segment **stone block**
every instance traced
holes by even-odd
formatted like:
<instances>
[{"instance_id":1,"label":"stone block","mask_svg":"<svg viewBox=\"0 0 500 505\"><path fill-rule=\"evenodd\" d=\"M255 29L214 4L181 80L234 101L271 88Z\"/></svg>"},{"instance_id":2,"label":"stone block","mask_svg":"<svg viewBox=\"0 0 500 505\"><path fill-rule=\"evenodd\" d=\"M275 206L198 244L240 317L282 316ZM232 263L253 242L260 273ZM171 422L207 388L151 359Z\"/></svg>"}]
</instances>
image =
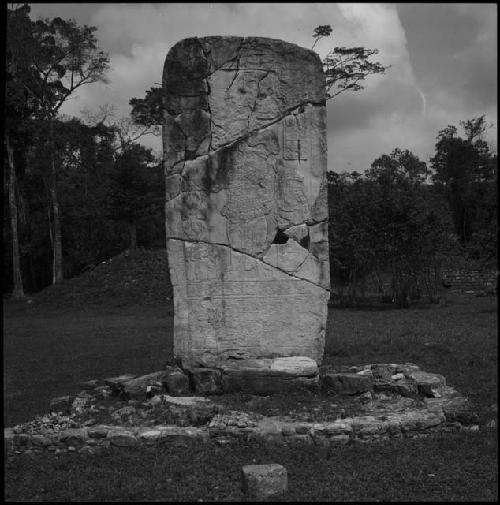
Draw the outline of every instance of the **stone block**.
<instances>
[{"instance_id":1,"label":"stone block","mask_svg":"<svg viewBox=\"0 0 500 505\"><path fill-rule=\"evenodd\" d=\"M161 430L153 429L149 430L147 430L142 432L139 434L139 438L147 443L152 443L157 441L161 438L162 434Z\"/></svg>"},{"instance_id":2,"label":"stone block","mask_svg":"<svg viewBox=\"0 0 500 505\"><path fill-rule=\"evenodd\" d=\"M280 464L267 464L265 465L247 465L242 467L242 486L244 494L251 499L264 499L284 493L288 487L287 469Z\"/></svg>"},{"instance_id":3,"label":"stone block","mask_svg":"<svg viewBox=\"0 0 500 505\"><path fill-rule=\"evenodd\" d=\"M14 434L12 438L13 445L16 446L31 446L31 436L28 434L24 433L20 433L18 434Z\"/></svg>"},{"instance_id":4,"label":"stone block","mask_svg":"<svg viewBox=\"0 0 500 505\"><path fill-rule=\"evenodd\" d=\"M111 444L116 446L125 447L133 446L137 445L138 441L134 434L130 431L120 430L110 430L107 435L107 439L111 442Z\"/></svg>"},{"instance_id":5,"label":"stone block","mask_svg":"<svg viewBox=\"0 0 500 505\"><path fill-rule=\"evenodd\" d=\"M76 396L73 401L71 405L71 412L75 414L81 414L91 403L95 398L84 391Z\"/></svg>"},{"instance_id":6,"label":"stone block","mask_svg":"<svg viewBox=\"0 0 500 505\"><path fill-rule=\"evenodd\" d=\"M397 364L371 364L371 370L373 377L378 380L390 381L392 375L396 373L397 368Z\"/></svg>"},{"instance_id":7,"label":"stone block","mask_svg":"<svg viewBox=\"0 0 500 505\"><path fill-rule=\"evenodd\" d=\"M199 396L194 396L178 397L166 395L162 395L161 400L169 404L186 407L196 407L202 404L211 404L210 400L205 397Z\"/></svg>"},{"instance_id":8,"label":"stone block","mask_svg":"<svg viewBox=\"0 0 500 505\"><path fill-rule=\"evenodd\" d=\"M37 446L46 447L51 445L52 444L52 440L48 437L40 434L34 434L36 435L32 435L31 440L33 445Z\"/></svg>"},{"instance_id":9,"label":"stone block","mask_svg":"<svg viewBox=\"0 0 500 505\"><path fill-rule=\"evenodd\" d=\"M84 428L75 428L73 429L68 429L64 431L59 434L59 441L64 442L68 446L74 446L83 444L89 437L88 433L88 429Z\"/></svg>"},{"instance_id":10,"label":"stone block","mask_svg":"<svg viewBox=\"0 0 500 505\"><path fill-rule=\"evenodd\" d=\"M422 371L414 371L410 374L410 378L414 380L417 384L418 392L423 395L429 397L434 397L439 395L439 390L444 386L446 386L446 381L443 375L438 374L430 373Z\"/></svg>"},{"instance_id":11,"label":"stone block","mask_svg":"<svg viewBox=\"0 0 500 505\"><path fill-rule=\"evenodd\" d=\"M124 395L128 398L134 398L141 399L146 397L148 386L159 386L161 389L163 378L166 372L162 370L119 382L115 387Z\"/></svg>"},{"instance_id":12,"label":"stone block","mask_svg":"<svg viewBox=\"0 0 500 505\"><path fill-rule=\"evenodd\" d=\"M297 356L283 358L242 360L227 362L221 365L222 369L222 387L224 392L233 392L242 391L262 394L277 393L302 387L313 388L317 387L319 382L317 362L307 357Z\"/></svg>"},{"instance_id":13,"label":"stone block","mask_svg":"<svg viewBox=\"0 0 500 505\"><path fill-rule=\"evenodd\" d=\"M336 373L328 372L321 376L322 385L325 389L341 395L353 395L367 392L373 390L373 378L369 375L363 375L355 373Z\"/></svg>"},{"instance_id":14,"label":"stone block","mask_svg":"<svg viewBox=\"0 0 500 505\"><path fill-rule=\"evenodd\" d=\"M114 393L120 393L122 390L122 384L137 377L137 375L131 374L122 374L122 375L110 378L104 380L105 385L109 386Z\"/></svg>"},{"instance_id":15,"label":"stone block","mask_svg":"<svg viewBox=\"0 0 500 505\"><path fill-rule=\"evenodd\" d=\"M88 429L88 436L91 438L106 438L108 433L110 429L106 427L102 426L95 426Z\"/></svg>"},{"instance_id":16,"label":"stone block","mask_svg":"<svg viewBox=\"0 0 500 505\"><path fill-rule=\"evenodd\" d=\"M51 412L61 412L64 414L69 414L71 411L73 399L72 395L67 395L59 397L54 398L50 401L50 405L49 407Z\"/></svg>"},{"instance_id":17,"label":"stone block","mask_svg":"<svg viewBox=\"0 0 500 505\"><path fill-rule=\"evenodd\" d=\"M182 396L186 395L190 393L190 386L189 379L188 375L180 369L165 372L162 382L164 389L171 395L176 396Z\"/></svg>"},{"instance_id":18,"label":"stone block","mask_svg":"<svg viewBox=\"0 0 500 505\"><path fill-rule=\"evenodd\" d=\"M109 398L112 396L113 392L112 388L109 386L99 386L95 388L94 393L95 394L97 399L104 399L104 400Z\"/></svg>"},{"instance_id":19,"label":"stone block","mask_svg":"<svg viewBox=\"0 0 500 505\"><path fill-rule=\"evenodd\" d=\"M212 368L189 368L188 372L190 376L192 386L195 392L199 394L207 395L222 394L222 374L220 370Z\"/></svg>"},{"instance_id":20,"label":"stone block","mask_svg":"<svg viewBox=\"0 0 500 505\"><path fill-rule=\"evenodd\" d=\"M402 396L413 397L417 395L418 391L417 384L414 380L410 379L406 379L390 380L390 377L389 380L374 380L373 387L375 392L385 392L393 394L397 394Z\"/></svg>"},{"instance_id":21,"label":"stone block","mask_svg":"<svg viewBox=\"0 0 500 505\"><path fill-rule=\"evenodd\" d=\"M93 390L99 385L99 381L94 379L86 381L80 383L79 385L85 390Z\"/></svg>"}]
</instances>

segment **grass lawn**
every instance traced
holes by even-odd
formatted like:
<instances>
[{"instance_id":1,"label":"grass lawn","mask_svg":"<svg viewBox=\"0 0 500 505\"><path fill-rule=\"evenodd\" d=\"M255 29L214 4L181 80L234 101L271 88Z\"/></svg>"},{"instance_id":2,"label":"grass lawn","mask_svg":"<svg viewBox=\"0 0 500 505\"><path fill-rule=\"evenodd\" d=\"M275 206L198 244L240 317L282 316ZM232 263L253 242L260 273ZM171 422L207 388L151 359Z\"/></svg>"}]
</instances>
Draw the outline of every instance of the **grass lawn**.
<instances>
[{"instance_id":1,"label":"grass lawn","mask_svg":"<svg viewBox=\"0 0 500 505\"><path fill-rule=\"evenodd\" d=\"M443 374L448 382L471 400L480 416L481 430L476 433L458 433L411 440L393 440L379 444L348 445L329 452L313 447L296 448L263 444L165 446L104 451L101 455L67 454L21 455L6 459L5 478L5 499L12 501L180 500L233 501L242 499L239 473L242 465L273 462L285 465L289 473L289 490L282 498L286 501L402 500L407 501L495 501L498 496L497 472L498 468L497 431L484 429L484 425L493 418L497 422L497 297L448 296L446 303L406 310L330 309L326 360L339 364L362 364L378 362L413 362L424 370ZM77 383L94 378L103 378L128 372L141 374L161 369L172 353L172 306L108 306L104 303L86 311L77 307L56 309L7 301L4 305L4 425L9 426L32 419L34 415L47 412L50 398L79 390Z\"/></svg>"}]
</instances>

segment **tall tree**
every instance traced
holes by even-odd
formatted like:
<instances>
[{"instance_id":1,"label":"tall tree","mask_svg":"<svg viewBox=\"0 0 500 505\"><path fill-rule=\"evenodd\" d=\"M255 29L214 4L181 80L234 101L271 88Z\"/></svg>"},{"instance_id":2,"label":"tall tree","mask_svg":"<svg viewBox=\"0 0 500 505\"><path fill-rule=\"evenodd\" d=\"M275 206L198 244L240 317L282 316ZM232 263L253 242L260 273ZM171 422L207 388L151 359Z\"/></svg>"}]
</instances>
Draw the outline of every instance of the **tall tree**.
<instances>
[{"instance_id":1,"label":"tall tree","mask_svg":"<svg viewBox=\"0 0 500 505\"><path fill-rule=\"evenodd\" d=\"M31 22L31 35L29 39L31 43L18 47L20 58L30 70L25 79L20 79L18 83L37 104L36 119L45 124L48 132L47 148L50 156L46 176L50 195L52 211L52 221L51 234L53 242L53 284L63 279L62 259L61 213L57 189L57 172L60 161L55 147L54 122L60 109L67 99L81 86L105 80L105 74L109 66L109 56L99 49L95 35L96 27L80 26L73 20L64 20L58 17L52 19L40 19Z\"/></svg>"},{"instance_id":2,"label":"tall tree","mask_svg":"<svg viewBox=\"0 0 500 505\"><path fill-rule=\"evenodd\" d=\"M157 163L151 151L140 144L132 144L117 155L114 166L111 185L110 202L110 208L113 216L116 220L126 223L129 237L129 247L134 250L137 246L137 229L138 221L143 217L151 214L154 208L161 207L158 202L162 197L163 186L161 182L162 174L161 166Z\"/></svg>"},{"instance_id":3,"label":"tall tree","mask_svg":"<svg viewBox=\"0 0 500 505\"><path fill-rule=\"evenodd\" d=\"M29 120L36 114L39 106L38 102L21 83L26 82L36 82L37 76L30 67L25 57L24 48L33 47L35 43L32 37L31 22L29 16L30 8L27 4L7 11L6 64L5 115L4 144L6 155L8 171L8 194L12 250L13 298L24 298L24 291L20 260L18 224L18 195L17 184L16 151L22 151L30 126Z\"/></svg>"},{"instance_id":4,"label":"tall tree","mask_svg":"<svg viewBox=\"0 0 500 505\"><path fill-rule=\"evenodd\" d=\"M462 245L467 246L473 245L473 237L481 235L483 228L496 228L496 200L497 162L496 155L492 154L487 143L483 139L483 135L487 127L484 116L460 122L466 138L459 136L457 127L450 125L438 133L434 156L430 160L434 172L432 177L433 181L446 198L451 207L453 214L455 229ZM480 251L476 250L476 255L480 255Z\"/></svg>"},{"instance_id":5,"label":"tall tree","mask_svg":"<svg viewBox=\"0 0 500 505\"><path fill-rule=\"evenodd\" d=\"M392 277L392 295L398 307L408 307L409 295L439 256L449 245L451 238L448 232L448 213L446 204L432 188L424 183L427 172L426 164L408 150L395 149L390 155L385 154L376 159L363 176L357 173L329 174L331 254L331 265L334 281L349 286L348 302L355 303L358 284L370 273L389 271ZM429 292L431 298L435 293Z\"/></svg>"}]
</instances>

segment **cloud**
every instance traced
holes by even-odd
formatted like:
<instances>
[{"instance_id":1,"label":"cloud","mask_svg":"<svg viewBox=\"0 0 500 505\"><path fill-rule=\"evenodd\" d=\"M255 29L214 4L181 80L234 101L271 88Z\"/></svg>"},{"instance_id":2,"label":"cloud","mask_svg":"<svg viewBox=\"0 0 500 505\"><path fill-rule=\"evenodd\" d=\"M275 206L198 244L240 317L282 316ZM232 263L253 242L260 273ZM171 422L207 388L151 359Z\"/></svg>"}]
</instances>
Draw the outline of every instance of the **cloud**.
<instances>
[{"instance_id":1,"label":"cloud","mask_svg":"<svg viewBox=\"0 0 500 505\"><path fill-rule=\"evenodd\" d=\"M181 39L193 36L217 35L262 36L282 39L308 48L313 44L312 32L317 25L332 24L333 36L321 40L315 48L322 58L335 46L360 46L380 50L375 60L392 67L385 74L367 77L363 91L343 93L328 103L328 130L329 168L337 171L367 168L376 157L397 147L411 149L423 159L433 152L436 133L447 125L485 113L490 121L496 118L496 61L497 23L496 6L485 4L417 4L247 3L207 3L95 4L33 4L33 13L66 18L75 17L79 22L96 26L101 47L110 52L111 62L110 83L87 86L79 92L79 98L68 102L62 112L77 115L82 108L96 109L103 103L115 103L122 115L129 115L129 98L143 96L146 90L160 82L164 59L169 49ZM148 140L158 151L161 147L160 139Z\"/></svg>"}]
</instances>

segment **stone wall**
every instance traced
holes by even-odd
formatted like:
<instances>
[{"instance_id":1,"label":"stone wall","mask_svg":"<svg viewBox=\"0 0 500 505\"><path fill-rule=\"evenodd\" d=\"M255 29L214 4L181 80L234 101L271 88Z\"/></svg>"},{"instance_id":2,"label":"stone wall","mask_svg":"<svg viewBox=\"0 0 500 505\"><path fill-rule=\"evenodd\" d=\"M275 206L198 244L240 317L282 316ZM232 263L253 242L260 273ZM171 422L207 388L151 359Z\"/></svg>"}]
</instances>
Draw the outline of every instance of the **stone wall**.
<instances>
[{"instance_id":1,"label":"stone wall","mask_svg":"<svg viewBox=\"0 0 500 505\"><path fill-rule=\"evenodd\" d=\"M442 270L442 281L444 286L449 288L452 292L471 293L490 293L497 292L497 271L461 268L457 269L447 268Z\"/></svg>"}]
</instances>

